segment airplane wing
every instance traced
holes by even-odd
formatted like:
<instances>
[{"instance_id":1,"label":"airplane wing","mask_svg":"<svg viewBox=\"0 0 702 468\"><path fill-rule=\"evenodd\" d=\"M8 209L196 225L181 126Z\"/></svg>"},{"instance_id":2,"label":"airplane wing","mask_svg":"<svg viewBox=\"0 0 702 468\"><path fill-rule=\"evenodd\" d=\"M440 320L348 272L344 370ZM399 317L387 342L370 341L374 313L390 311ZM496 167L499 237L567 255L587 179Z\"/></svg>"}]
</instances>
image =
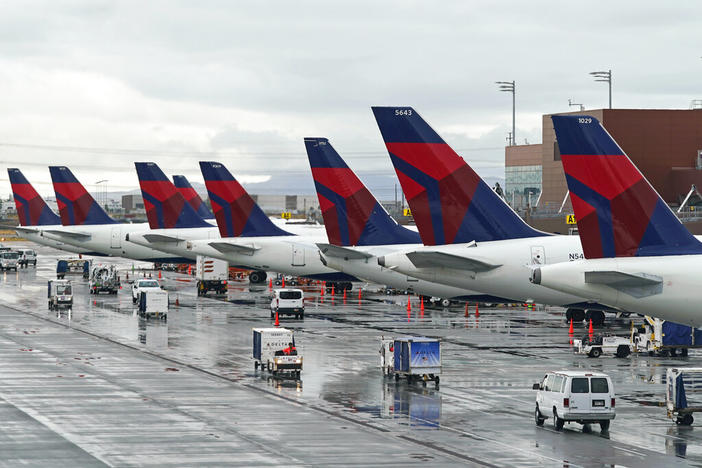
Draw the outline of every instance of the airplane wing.
<instances>
[{"instance_id":1,"label":"airplane wing","mask_svg":"<svg viewBox=\"0 0 702 468\"><path fill-rule=\"evenodd\" d=\"M211 242L207 244L212 247L216 250L223 253L235 253L247 255L253 255L254 251L260 250L260 247L256 247L254 244L249 245L245 245L229 243L225 242Z\"/></svg>"},{"instance_id":2,"label":"airplane wing","mask_svg":"<svg viewBox=\"0 0 702 468\"><path fill-rule=\"evenodd\" d=\"M360 251L354 249L330 244L322 243L316 243L317 246L323 254L335 257L347 259L364 259L373 257L373 255Z\"/></svg>"},{"instance_id":3,"label":"airplane wing","mask_svg":"<svg viewBox=\"0 0 702 468\"><path fill-rule=\"evenodd\" d=\"M185 240L180 238L159 234L144 234L143 237L145 240L151 243L177 243Z\"/></svg>"},{"instance_id":4,"label":"airplane wing","mask_svg":"<svg viewBox=\"0 0 702 468\"><path fill-rule=\"evenodd\" d=\"M43 230L43 232L53 235L53 236L69 238L77 240L86 240L92 238L91 234L78 232L57 230Z\"/></svg>"},{"instance_id":5,"label":"airplane wing","mask_svg":"<svg viewBox=\"0 0 702 468\"><path fill-rule=\"evenodd\" d=\"M605 285L637 298L645 297L661 293L663 285L663 279L658 276L645 273L626 273L618 271L585 271L585 283Z\"/></svg>"},{"instance_id":6,"label":"airplane wing","mask_svg":"<svg viewBox=\"0 0 702 468\"><path fill-rule=\"evenodd\" d=\"M501 266L501 264L493 264L472 258L450 254L444 252L426 251L416 251L406 254L410 261L418 268L435 268L439 267L478 272L483 272L492 270Z\"/></svg>"}]
</instances>

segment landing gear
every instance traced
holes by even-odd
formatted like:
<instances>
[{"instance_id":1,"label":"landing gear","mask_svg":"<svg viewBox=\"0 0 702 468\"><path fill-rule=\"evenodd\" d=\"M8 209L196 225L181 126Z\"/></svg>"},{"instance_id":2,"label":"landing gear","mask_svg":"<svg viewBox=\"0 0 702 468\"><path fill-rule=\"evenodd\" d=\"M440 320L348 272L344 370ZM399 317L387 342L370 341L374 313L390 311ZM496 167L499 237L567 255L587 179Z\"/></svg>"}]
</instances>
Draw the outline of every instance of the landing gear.
<instances>
[{"instance_id":1,"label":"landing gear","mask_svg":"<svg viewBox=\"0 0 702 468\"><path fill-rule=\"evenodd\" d=\"M265 282L267 275L265 271L255 270L256 271L252 271L249 275L249 279L250 283L255 284L259 284Z\"/></svg>"},{"instance_id":2,"label":"landing gear","mask_svg":"<svg viewBox=\"0 0 702 468\"><path fill-rule=\"evenodd\" d=\"M603 311L597 310L588 310L585 314L585 320L588 321L592 320L593 326L600 326L604 324L605 320L605 315Z\"/></svg>"},{"instance_id":3,"label":"landing gear","mask_svg":"<svg viewBox=\"0 0 702 468\"><path fill-rule=\"evenodd\" d=\"M571 319L575 322L582 322L585 318L585 311L581 309L571 308L570 308L566 310L566 319L569 323Z\"/></svg>"}]
</instances>

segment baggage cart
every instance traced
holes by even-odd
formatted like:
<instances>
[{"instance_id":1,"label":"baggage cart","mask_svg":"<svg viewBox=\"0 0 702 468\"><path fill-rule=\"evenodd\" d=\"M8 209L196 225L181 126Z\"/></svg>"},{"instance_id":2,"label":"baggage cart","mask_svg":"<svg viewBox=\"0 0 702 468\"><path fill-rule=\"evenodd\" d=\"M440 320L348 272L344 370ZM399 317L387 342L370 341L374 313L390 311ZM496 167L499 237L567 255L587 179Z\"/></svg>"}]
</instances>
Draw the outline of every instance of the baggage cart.
<instances>
[{"instance_id":1,"label":"baggage cart","mask_svg":"<svg viewBox=\"0 0 702 468\"><path fill-rule=\"evenodd\" d=\"M668 368L666 374L666 405L668 418L675 419L676 424L681 425L690 425L694 422L693 413L702 411L702 368Z\"/></svg>"},{"instance_id":2,"label":"baggage cart","mask_svg":"<svg viewBox=\"0 0 702 468\"><path fill-rule=\"evenodd\" d=\"M284 328L257 328L253 330L253 347L254 369L266 370L274 375L281 373L291 373L295 378L299 378L303 365L303 357L300 351L296 349L293 332ZM287 354L285 350L289 350Z\"/></svg>"}]
</instances>

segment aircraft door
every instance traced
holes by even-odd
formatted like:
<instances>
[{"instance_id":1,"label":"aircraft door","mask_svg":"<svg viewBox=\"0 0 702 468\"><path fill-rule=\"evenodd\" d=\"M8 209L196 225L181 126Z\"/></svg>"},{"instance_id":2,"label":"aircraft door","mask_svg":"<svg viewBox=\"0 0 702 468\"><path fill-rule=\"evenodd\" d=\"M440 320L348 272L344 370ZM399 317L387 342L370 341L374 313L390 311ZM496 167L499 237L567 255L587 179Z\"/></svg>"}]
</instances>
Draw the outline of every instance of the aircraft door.
<instances>
[{"instance_id":1,"label":"aircraft door","mask_svg":"<svg viewBox=\"0 0 702 468\"><path fill-rule=\"evenodd\" d=\"M120 248L121 246L121 228L119 227L113 227L111 230L111 243L110 247L113 248Z\"/></svg>"},{"instance_id":2,"label":"aircraft door","mask_svg":"<svg viewBox=\"0 0 702 468\"><path fill-rule=\"evenodd\" d=\"M545 254L545 248L542 246L531 246L531 258L530 265L546 265Z\"/></svg>"},{"instance_id":3,"label":"aircraft door","mask_svg":"<svg viewBox=\"0 0 702 468\"><path fill-rule=\"evenodd\" d=\"M305 252L304 247L296 245L292 245L292 266L305 266Z\"/></svg>"}]
</instances>

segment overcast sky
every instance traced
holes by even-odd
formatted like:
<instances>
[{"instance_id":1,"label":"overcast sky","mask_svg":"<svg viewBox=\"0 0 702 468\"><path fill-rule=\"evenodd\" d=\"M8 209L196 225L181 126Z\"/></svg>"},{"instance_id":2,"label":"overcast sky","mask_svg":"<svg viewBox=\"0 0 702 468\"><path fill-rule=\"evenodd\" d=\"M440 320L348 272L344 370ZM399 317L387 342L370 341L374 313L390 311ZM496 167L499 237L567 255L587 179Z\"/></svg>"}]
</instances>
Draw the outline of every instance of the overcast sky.
<instances>
[{"instance_id":1,"label":"overcast sky","mask_svg":"<svg viewBox=\"0 0 702 468\"><path fill-rule=\"evenodd\" d=\"M296 178L309 193L312 184L303 143L304 136L326 136L359 175L393 173L369 106L374 105L412 105L483 176L503 176L505 138L511 127L511 96L497 91L496 80L517 80L517 142L540 143L542 113L569 111L568 98L590 109L607 107L607 84L594 82L587 72L612 69L614 108L688 108L692 99L702 99L702 6L699 2L601 1L574 2L366 1L140 1L0 1L0 160L5 167L19 167L42 194L52 193L47 164L67 164L90 190L97 180L106 179L111 191L138 187L132 161L156 161L169 174L181 173L201 182L197 160L220 160L255 193L256 183L278 177ZM11 192L4 167L1 194Z\"/></svg>"}]
</instances>

